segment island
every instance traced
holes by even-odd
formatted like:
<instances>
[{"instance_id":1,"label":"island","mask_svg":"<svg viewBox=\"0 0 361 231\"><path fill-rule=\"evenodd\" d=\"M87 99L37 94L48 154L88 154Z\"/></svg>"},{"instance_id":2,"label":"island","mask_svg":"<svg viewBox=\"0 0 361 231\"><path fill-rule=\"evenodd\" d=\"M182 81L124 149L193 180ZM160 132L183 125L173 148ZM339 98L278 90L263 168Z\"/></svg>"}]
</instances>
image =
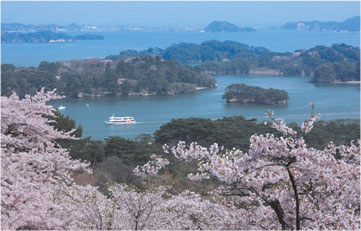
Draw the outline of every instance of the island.
<instances>
[{"instance_id":1,"label":"island","mask_svg":"<svg viewBox=\"0 0 361 231\"><path fill-rule=\"evenodd\" d=\"M59 32L45 31L41 31L39 32L22 33L20 32L5 32L1 33L1 42L4 43L51 43L68 42L72 42L78 40L103 40L104 36L103 35L91 34L83 34L75 36L71 36L65 33Z\"/></svg>"},{"instance_id":2,"label":"island","mask_svg":"<svg viewBox=\"0 0 361 231\"><path fill-rule=\"evenodd\" d=\"M287 23L282 26L282 29L291 30L305 30L324 31L351 32L360 31L360 16L356 16L346 19L345 21L339 22L327 21L329 22L313 21L309 21L289 22Z\"/></svg>"},{"instance_id":3,"label":"island","mask_svg":"<svg viewBox=\"0 0 361 231\"><path fill-rule=\"evenodd\" d=\"M129 57L150 55L153 56L159 56L165 59L170 60L175 60L183 64L196 63L202 63L210 61L224 61L229 60L235 58L247 57L261 55L266 53L270 53L271 51L265 48L261 47L253 47L246 44L228 40L224 41L212 40L208 40L210 41L205 41L199 44L193 43L187 43L183 42L176 44L174 44L164 49L158 48L149 48L142 51L130 50L121 51L118 55L111 55L106 57L106 59L116 60L120 59L124 59Z\"/></svg>"},{"instance_id":4,"label":"island","mask_svg":"<svg viewBox=\"0 0 361 231\"><path fill-rule=\"evenodd\" d=\"M75 23L72 23L68 25L60 25L55 23L49 24L34 25L32 24L10 23L1 23L1 28L2 32L37 32L43 31L62 32L81 32L96 31L99 29L95 26L87 25L79 25Z\"/></svg>"},{"instance_id":5,"label":"island","mask_svg":"<svg viewBox=\"0 0 361 231\"><path fill-rule=\"evenodd\" d=\"M216 82L209 74L202 72L197 68L189 66L184 66L175 61L170 61L159 57L145 56L133 57L122 60L113 61L108 59L89 58L81 60L73 60L57 62L42 62L37 68L33 67L16 67L10 64L2 64L2 83L1 88L3 94L10 94L14 91L22 97L26 94L33 94L38 91L43 87L49 90L56 88L59 94L74 98L91 97L116 96L133 96L174 95L194 92L201 89L216 87Z\"/></svg>"},{"instance_id":6,"label":"island","mask_svg":"<svg viewBox=\"0 0 361 231\"><path fill-rule=\"evenodd\" d=\"M149 48L142 51L128 50L120 52L119 55L113 55L106 57L107 59L118 60L136 56L158 56L168 60L175 60L183 64L198 64L197 67L204 72L211 74L224 74L267 75L290 76L303 76L312 77L311 81L315 83L336 83L360 81L360 48L344 44L334 44L329 47L325 46L315 46L314 48L298 50L291 52L274 52L262 47L254 47L234 41L224 41L210 40L200 44L192 43L183 43L175 44L164 49L156 48Z\"/></svg>"},{"instance_id":7,"label":"island","mask_svg":"<svg viewBox=\"0 0 361 231\"><path fill-rule=\"evenodd\" d=\"M226 21L212 21L204 30L207 32L247 32L254 32L257 31L253 28L247 27L240 27L234 24L230 23Z\"/></svg>"},{"instance_id":8,"label":"island","mask_svg":"<svg viewBox=\"0 0 361 231\"><path fill-rule=\"evenodd\" d=\"M221 98L226 99L227 103L232 103L236 102L242 104L255 104L274 105L278 105L287 104L289 98L287 92L283 90L273 89L274 88L267 89L255 86L252 86L244 84L232 84L226 88L224 95Z\"/></svg>"}]
</instances>

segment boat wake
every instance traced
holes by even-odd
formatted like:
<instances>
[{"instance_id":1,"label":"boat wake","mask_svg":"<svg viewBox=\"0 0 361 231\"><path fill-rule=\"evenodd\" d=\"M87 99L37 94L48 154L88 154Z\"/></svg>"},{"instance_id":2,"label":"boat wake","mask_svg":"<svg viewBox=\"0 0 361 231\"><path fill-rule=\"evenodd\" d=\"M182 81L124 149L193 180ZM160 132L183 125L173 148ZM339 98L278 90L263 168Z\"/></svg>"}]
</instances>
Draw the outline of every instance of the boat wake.
<instances>
[{"instance_id":1,"label":"boat wake","mask_svg":"<svg viewBox=\"0 0 361 231\"><path fill-rule=\"evenodd\" d=\"M146 122L136 122L136 124L157 124L166 123L170 121L148 121Z\"/></svg>"}]
</instances>

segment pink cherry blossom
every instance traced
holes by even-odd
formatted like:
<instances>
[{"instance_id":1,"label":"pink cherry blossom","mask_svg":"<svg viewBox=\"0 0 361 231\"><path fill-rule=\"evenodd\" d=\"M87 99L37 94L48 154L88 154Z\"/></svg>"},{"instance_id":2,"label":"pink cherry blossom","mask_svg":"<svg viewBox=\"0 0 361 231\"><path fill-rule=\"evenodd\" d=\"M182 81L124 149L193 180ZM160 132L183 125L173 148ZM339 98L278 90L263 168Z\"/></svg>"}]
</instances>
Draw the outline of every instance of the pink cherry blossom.
<instances>
[{"instance_id":1,"label":"pink cherry blossom","mask_svg":"<svg viewBox=\"0 0 361 231\"><path fill-rule=\"evenodd\" d=\"M221 191L221 195L228 196L238 196L240 201L251 206L256 205L258 213L263 215L253 217L253 221L246 226L251 227L252 224L257 224L257 228L262 229L272 228L279 229L360 229L360 140L356 146L352 141L350 146L342 146L336 147L332 143L323 150L308 148L303 138L284 123L284 119L273 119L273 114L269 114L273 122L272 126L284 134L279 138L271 134L259 135L253 135L250 139L250 148L247 154L235 149L223 151L219 150L217 144L212 145L209 149L200 146L192 142L189 147L183 142L179 142L177 146L171 148L173 155L186 161L193 159L199 160L199 173L190 175L190 179L201 180L212 174L227 185ZM311 130L315 121L320 116L313 114L313 104L310 118L302 126L302 133L306 134ZM250 216L253 210L249 209L245 216ZM340 154L342 159L336 159L336 153Z\"/></svg>"}]
</instances>

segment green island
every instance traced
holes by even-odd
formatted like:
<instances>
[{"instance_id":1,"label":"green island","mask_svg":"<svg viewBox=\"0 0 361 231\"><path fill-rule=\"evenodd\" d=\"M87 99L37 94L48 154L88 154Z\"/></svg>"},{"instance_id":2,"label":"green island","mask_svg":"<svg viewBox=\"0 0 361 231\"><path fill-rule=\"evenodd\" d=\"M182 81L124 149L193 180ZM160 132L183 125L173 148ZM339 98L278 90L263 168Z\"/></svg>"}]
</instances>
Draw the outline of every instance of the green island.
<instances>
[{"instance_id":1,"label":"green island","mask_svg":"<svg viewBox=\"0 0 361 231\"><path fill-rule=\"evenodd\" d=\"M360 16L356 16L347 19L341 22L327 21L328 22L314 21L309 21L289 22L285 23L282 27L282 29L291 30L303 30L324 31L335 31L339 32L343 31L347 31L351 32L360 31Z\"/></svg>"},{"instance_id":2,"label":"green island","mask_svg":"<svg viewBox=\"0 0 361 231\"><path fill-rule=\"evenodd\" d=\"M285 76L305 76L312 77L311 81L315 83L336 83L352 81L360 81L360 48L344 44L334 44L330 47L322 46L317 46L311 49L297 50L293 52L274 52L262 47L253 47L240 43L232 41L222 41L211 40L200 44L190 43L182 43L176 44L164 49L156 48L151 48L141 51L128 50L122 52L118 55L107 56L107 59L115 60L128 58L134 56L143 56L148 55L155 56L159 56L165 59L177 61L184 64L191 63L196 63L202 71L212 74L261 74Z\"/></svg>"},{"instance_id":3,"label":"green island","mask_svg":"<svg viewBox=\"0 0 361 231\"><path fill-rule=\"evenodd\" d=\"M46 31L41 31L37 32L31 32L27 33L15 32L5 32L1 33L1 42L4 43L45 43L68 42L72 42L78 40L103 40L105 36L101 35L89 34L83 34L75 36L71 36L65 33L60 32Z\"/></svg>"},{"instance_id":4,"label":"green island","mask_svg":"<svg viewBox=\"0 0 361 231\"><path fill-rule=\"evenodd\" d=\"M43 87L48 90L56 88L59 94L74 98L112 96L139 96L162 95L173 95L192 92L200 89L216 87L215 81L209 74L201 72L199 68L181 65L175 61L170 61L157 57L145 56L143 57L134 57L116 61L92 58L81 60L74 60L50 63L45 61L39 64L38 68L32 67L16 67L10 64L2 64L2 93L9 94L14 90L21 98L26 94L33 94L38 91Z\"/></svg>"},{"instance_id":5,"label":"green island","mask_svg":"<svg viewBox=\"0 0 361 231\"><path fill-rule=\"evenodd\" d=\"M287 104L289 98L287 92L283 90L273 89L274 88L267 89L255 86L251 86L243 84L232 84L226 88L224 95L221 98L226 99L227 103L232 103L251 104L255 104L276 105Z\"/></svg>"},{"instance_id":6,"label":"green island","mask_svg":"<svg viewBox=\"0 0 361 231\"><path fill-rule=\"evenodd\" d=\"M226 21L212 21L204 30L204 31L209 32L249 32L255 32L256 30L252 28L248 27L240 27L234 24L230 23Z\"/></svg>"}]
</instances>

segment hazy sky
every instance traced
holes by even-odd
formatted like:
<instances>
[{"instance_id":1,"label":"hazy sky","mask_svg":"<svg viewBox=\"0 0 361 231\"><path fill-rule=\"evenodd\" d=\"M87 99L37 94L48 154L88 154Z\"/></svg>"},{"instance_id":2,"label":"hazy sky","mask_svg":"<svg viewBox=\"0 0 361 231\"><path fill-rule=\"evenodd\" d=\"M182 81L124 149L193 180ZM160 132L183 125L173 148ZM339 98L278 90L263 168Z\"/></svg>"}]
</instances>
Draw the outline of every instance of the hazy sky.
<instances>
[{"instance_id":1,"label":"hazy sky","mask_svg":"<svg viewBox=\"0 0 361 231\"><path fill-rule=\"evenodd\" d=\"M342 21L350 17L360 15L360 1L347 2L343 1L337 2L297 2L293 1L287 2L180 2L65 2L12 2L2 1L1 18L3 23L44 24L55 23L63 25L74 22L80 24L87 24L101 26L108 25L112 26L116 25L135 26L167 26L194 27L203 28L210 22L214 20L225 20L241 26L252 26L256 27L271 26L279 26L288 21L314 20L327 21Z\"/></svg>"}]
</instances>

